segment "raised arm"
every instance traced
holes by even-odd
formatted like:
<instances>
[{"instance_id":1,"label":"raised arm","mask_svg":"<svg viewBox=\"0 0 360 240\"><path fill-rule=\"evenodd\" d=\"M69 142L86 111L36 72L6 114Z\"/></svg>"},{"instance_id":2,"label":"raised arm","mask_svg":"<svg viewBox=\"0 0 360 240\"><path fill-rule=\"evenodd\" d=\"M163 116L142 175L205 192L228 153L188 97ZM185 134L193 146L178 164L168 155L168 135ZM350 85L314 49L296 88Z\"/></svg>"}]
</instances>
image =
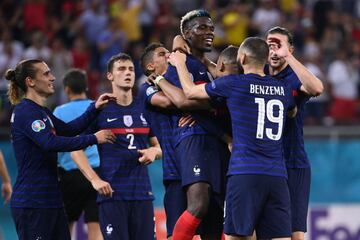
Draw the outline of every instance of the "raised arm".
<instances>
[{"instance_id":1,"label":"raised arm","mask_svg":"<svg viewBox=\"0 0 360 240\"><path fill-rule=\"evenodd\" d=\"M176 67L179 78L186 98L191 99L209 99L209 97L205 90L205 84L200 84L198 85L194 84L190 77L190 74L185 63L186 61L186 55L178 51L172 53L169 57L169 61L172 65ZM161 80L160 83L162 82Z\"/></svg>"},{"instance_id":2,"label":"raised arm","mask_svg":"<svg viewBox=\"0 0 360 240\"><path fill-rule=\"evenodd\" d=\"M296 74L300 81L301 81L302 85L300 89L302 91L309 95L316 96L320 95L323 92L324 88L322 81L319 79L313 74L301 63L294 57L289 48L289 47L288 43L283 40L282 40L275 38L271 38L269 39L270 43L275 43L279 46L277 50L275 50L279 56L279 57L283 57Z\"/></svg>"},{"instance_id":3,"label":"raised arm","mask_svg":"<svg viewBox=\"0 0 360 240\"><path fill-rule=\"evenodd\" d=\"M195 110L199 109L206 110L212 109L208 101L191 100L187 98L183 90L175 86L169 82L163 77L162 76L158 76L154 81L154 83L160 87L164 93L178 109L185 110Z\"/></svg>"}]
</instances>

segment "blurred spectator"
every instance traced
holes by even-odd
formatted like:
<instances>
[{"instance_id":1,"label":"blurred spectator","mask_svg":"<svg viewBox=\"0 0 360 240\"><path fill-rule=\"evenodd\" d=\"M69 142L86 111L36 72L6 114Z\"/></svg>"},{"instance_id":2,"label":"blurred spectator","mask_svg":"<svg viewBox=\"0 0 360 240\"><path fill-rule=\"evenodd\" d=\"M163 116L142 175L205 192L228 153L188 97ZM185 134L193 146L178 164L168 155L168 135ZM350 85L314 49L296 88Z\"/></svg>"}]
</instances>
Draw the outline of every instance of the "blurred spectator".
<instances>
[{"instance_id":1,"label":"blurred spectator","mask_svg":"<svg viewBox=\"0 0 360 240\"><path fill-rule=\"evenodd\" d=\"M41 31L36 31L32 33L31 38L31 45L27 48L26 49L24 53L23 58L28 59L40 59L47 62L50 60L51 56L51 51L47 45L47 41L44 35Z\"/></svg>"},{"instance_id":2,"label":"blurred spectator","mask_svg":"<svg viewBox=\"0 0 360 240\"><path fill-rule=\"evenodd\" d=\"M260 6L257 7L252 18L253 23L255 26L259 31L262 37L263 36L264 36L268 29L272 28L273 26L277 26L280 24L281 20L281 15L279 11L275 6L275 4L276 4L274 0L260 0Z\"/></svg>"},{"instance_id":3,"label":"blurred spectator","mask_svg":"<svg viewBox=\"0 0 360 240\"><path fill-rule=\"evenodd\" d=\"M318 125L322 124L327 113L326 111L329 99L328 89L326 77L322 69L321 62L321 56L320 47L318 43L310 36L306 41L304 49L304 64L309 70L312 73L322 81L325 88L324 92L318 97L313 97L307 102L305 110L305 120L306 124L314 125Z\"/></svg>"},{"instance_id":4,"label":"blurred spectator","mask_svg":"<svg viewBox=\"0 0 360 240\"><path fill-rule=\"evenodd\" d=\"M73 67L85 70L85 71L89 70L90 66L90 61L91 55L90 57L89 51L86 40L83 37L79 36L74 40L73 46L71 49L72 59L73 63Z\"/></svg>"},{"instance_id":5,"label":"blurred spectator","mask_svg":"<svg viewBox=\"0 0 360 240\"><path fill-rule=\"evenodd\" d=\"M225 33L226 45L231 45L240 46L243 40L247 37L248 33L248 28L250 20L248 16L248 8L247 4L236 1L232 1L232 2L229 6L229 10L224 15L222 19L222 24L224 27Z\"/></svg>"},{"instance_id":6,"label":"blurred spectator","mask_svg":"<svg viewBox=\"0 0 360 240\"><path fill-rule=\"evenodd\" d=\"M4 28L2 34L0 45L0 89L1 93L6 92L7 86L7 82L3 77L5 73L5 71L9 68L14 68L18 62L22 59L23 49L23 45L21 42L13 40L11 31L7 28Z\"/></svg>"},{"instance_id":7,"label":"blurred spectator","mask_svg":"<svg viewBox=\"0 0 360 240\"><path fill-rule=\"evenodd\" d=\"M74 29L73 29L75 33L80 34L81 30L84 32L87 41L88 41L91 52L91 68L94 69L99 70L99 53L97 49L97 43L98 37L103 30L107 27L108 16L104 10L104 8L101 4L101 0L91 0L90 7L85 10L80 16L77 23L75 25Z\"/></svg>"},{"instance_id":8,"label":"blurred spectator","mask_svg":"<svg viewBox=\"0 0 360 240\"><path fill-rule=\"evenodd\" d=\"M113 17L109 19L108 27L101 32L97 42L97 46L99 50L100 56L100 69L102 73L106 73L107 63L112 56L125 51L127 48L127 40L124 32L121 31L119 27L119 21Z\"/></svg>"},{"instance_id":9,"label":"blurred spectator","mask_svg":"<svg viewBox=\"0 0 360 240\"><path fill-rule=\"evenodd\" d=\"M61 38L55 38L52 43L51 48L52 53L50 59L48 63L51 70L56 79L54 82L55 92L47 101L53 106L66 102L66 96L63 90L62 92L63 86L61 80L65 72L67 72L73 64L73 61L71 53L68 49L66 49L63 42Z\"/></svg>"},{"instance_id":10,"label":"blurred spectator","mask_svg":"<svg viewBox=\"0 0 360 240\"><path fill-rule=\"evenodd\" d=\"M0 29L2 29L9 28L16 40L17 39L21 39L22 35L21 30L21 26L22 22L20 21L22 12L22 10L21 6L19 6L17 2L12 0L2 0L0 3Z\"/></svg>"},{"instance_id":11,"label":"blurred spectator","mask_svg":"<svg viewBox=\"0 0 360 240\"><path fill-rule=\"evenodd\" d=\"M134 44L136 44L142 40L142 35L141 28L139 20L139 16L145 5L145 0L141 0L134 2L129 1L131 0L117 0L112 3L110 7L112 16L118 19L120 23L120 28L125 34L129 42L131 49Z\"/></svg>"},{"instance_id":12,"label":"blurred spectator","mask_svg":"<svg viewBox=\"0 0 360 240\"><path fill-rule=\"evenodd\" d=\"M346 50L338 50L336 58L330 65L328 71L328 79L331 86L331 93L333 98L332 103L330 110L330 115L335 121L335 123L343 124L354 123L356 122L357 112L357 108L358 90L357 86L359 82L359 74L358 70L359 66L354 66Z\"/></svg>"},{"instance_id":13,"label":"blurred spectator","mask_svg":"<svg viewBox=\"0 0 360 240\"><path fill-rule=\"evenodd\" d=\"M150 39L154 30L154 24L155 18L159 11L157 1L155 0L145 0L145 5L139 16L139 22L141 26L142 36L142 42L147 46L150 41ZM133 0L133 2L135 1L137 2L141 0Z\"/></svg>"},{"instance_id":14,"label":"blurred spectator","mask_svg":"<svg viewBox=\"0 0 360 240\"><path fill-rule=\"evenodd\" d=\"M45 33L46 29L46 1L44 0L25 0L23 7L23 19L24 29L26 33L31 33L32 31L39 30Z\"/></svg>"}]
</instances>

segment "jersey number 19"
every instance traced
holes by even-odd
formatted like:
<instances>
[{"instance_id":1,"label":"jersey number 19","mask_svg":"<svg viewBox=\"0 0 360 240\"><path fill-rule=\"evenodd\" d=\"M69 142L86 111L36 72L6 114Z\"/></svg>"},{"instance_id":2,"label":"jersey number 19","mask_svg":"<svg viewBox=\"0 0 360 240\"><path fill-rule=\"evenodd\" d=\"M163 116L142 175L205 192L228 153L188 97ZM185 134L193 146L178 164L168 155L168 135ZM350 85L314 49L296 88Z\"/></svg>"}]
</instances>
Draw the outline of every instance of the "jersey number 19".
<instances>
[{"instance_id":1,"label":"jersey number 19","mask_svg":"<svg viewBox=\"0 0 360 240\"><path fill-rule=\"evenodd\" d=\"M258 112L257 127L256 138L261 139L263 139L264 135L265 116L268 121L269 121L278 125L276 132L274 135L275 129L269 128L265 128L265 133L267 137L268 138L276 141L280 139L282 135L283 125L283 114L284 108L283 104L280 100L274 99L270 100L266 103L264 98L255 98L255 103L259 104L258 105ZM278 116L274 116L274 108L276 105L279 109L279 113Z\"/></svg>"}]
</instances>

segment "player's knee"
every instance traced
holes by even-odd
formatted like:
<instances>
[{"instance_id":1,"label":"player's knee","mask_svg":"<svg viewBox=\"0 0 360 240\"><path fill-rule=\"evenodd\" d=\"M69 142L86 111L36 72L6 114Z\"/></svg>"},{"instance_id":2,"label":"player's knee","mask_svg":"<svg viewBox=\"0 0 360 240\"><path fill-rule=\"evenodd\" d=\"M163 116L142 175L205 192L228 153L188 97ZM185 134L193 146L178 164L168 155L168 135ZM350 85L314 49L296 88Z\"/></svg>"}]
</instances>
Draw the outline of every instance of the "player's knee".
<instances>
[{"instance_id":1,"label":"player's knee","mask_svg":"<svg viewBox=\"0 0 360 240\"><path fill-rule=\"evenodd\" d=\"M202 198L195 201L191 201L193 202L188 203L188 208L187 210L193 215L198 218L202 219L207 213L209 205L209 200L206 198Z\"/></svg>"}]
</instances>

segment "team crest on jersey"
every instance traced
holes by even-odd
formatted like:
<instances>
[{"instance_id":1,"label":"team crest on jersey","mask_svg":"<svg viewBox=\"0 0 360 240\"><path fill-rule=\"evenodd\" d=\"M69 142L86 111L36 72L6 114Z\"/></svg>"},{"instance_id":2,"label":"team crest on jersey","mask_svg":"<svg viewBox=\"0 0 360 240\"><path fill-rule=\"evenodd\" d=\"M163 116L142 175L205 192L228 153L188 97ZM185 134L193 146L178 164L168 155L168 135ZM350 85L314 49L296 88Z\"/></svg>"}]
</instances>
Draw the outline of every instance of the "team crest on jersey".
<instances>
[{"instance_id":1,"label":"team crest on jersey","mask_svg":"<svg viewBox=\"0 0 360 240\"><path fill-rule=\"evenodd\" d=\"M133 119L131 115L125 115L124 114L123 119L125 126L129 127L132 126L133 122Z\"/></svg>"},{"instance_id":2,"label":"team crest on jersey","mask_svg":"<svg viewBox=\"0 0 360 240\"><path fill-rule=\"evenodd\" d=\"M141 113L140 117L140 121L141 120L143 125L147 125L147 122L144 116L143 117L143 113Z\"/></svg>"},{"instance_id":3,"label":"team crest on jersey","mask_svg":"<svg viewBox=\"0 0 360 240\"><path fill-rule=\"evenodd\" d=\"M33 131L38 132L39 132L44 129L45 129L46 125L45 124L42 120L35 120L32 124L31 126Z\"/></svg>"}]
</instances>

